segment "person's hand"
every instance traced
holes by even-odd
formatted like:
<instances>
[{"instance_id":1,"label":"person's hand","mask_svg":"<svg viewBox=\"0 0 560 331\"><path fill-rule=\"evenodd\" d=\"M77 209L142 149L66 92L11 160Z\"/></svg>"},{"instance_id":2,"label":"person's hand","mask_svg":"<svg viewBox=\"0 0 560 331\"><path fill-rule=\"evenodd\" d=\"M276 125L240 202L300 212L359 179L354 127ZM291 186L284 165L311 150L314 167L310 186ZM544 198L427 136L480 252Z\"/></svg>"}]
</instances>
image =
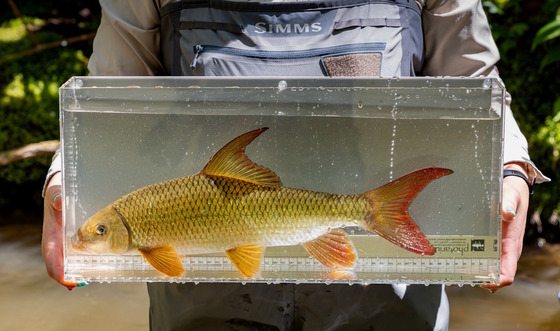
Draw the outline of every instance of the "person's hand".
<instances>
[{"instance_id":1,"label":"person's hand","mask_svg":"<svg viewBox=\"0 0 560 331\"><path fill-rule=\"evenodd\" d=\"M49 276L70 290L77 286L77 282L69 282L64 280L63 247L62 213L61 178L61 174L57 173L52 177L47 186L44 199L43 229L42 246L42 253Z\"/></svg>"},{"instance_id":2,"label":"person's hand","mask_svg":"<svg viewBox=\"0 0 560 331\"><path fill-rule=\"evenodd\" d=\"M523 241L529 201L529 189L525 181L518 177L510 176L503 179L502 214L502 228L500 282L498 285L484 285L483 287L493 292L503 287L511 285L513 283L517 268L517 263L521 255L523 247ZM507 164L504 169L518 170L527 175L526 168L519 164Z\"/></svg>"}]
</instances>

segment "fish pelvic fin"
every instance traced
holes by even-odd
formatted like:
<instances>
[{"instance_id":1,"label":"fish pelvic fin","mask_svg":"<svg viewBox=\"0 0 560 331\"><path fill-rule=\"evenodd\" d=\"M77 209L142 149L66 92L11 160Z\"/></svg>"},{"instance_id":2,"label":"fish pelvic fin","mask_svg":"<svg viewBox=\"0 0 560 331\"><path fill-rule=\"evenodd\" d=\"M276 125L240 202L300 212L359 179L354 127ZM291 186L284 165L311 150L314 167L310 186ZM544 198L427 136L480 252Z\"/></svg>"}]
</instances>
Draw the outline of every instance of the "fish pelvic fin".
<instances>
[{"instance_id":1,"label":"fish pelvic fin","mask_svg":"<svg viewBox=\"0 0 560 331\"><path fill-rule=\"evenodd\" d=\"M282 186L280 178L274 172L269 169L259 165L250 160L245 153L246 148L255 138L268 129L265 127L248 132L237 137L220 149L211 159L201 172L201 174L232 178L249 182L255 184L274 186Z\"/></svg>"},{"instance_id":2,"label":"fish pelvic fin","mask_svg":"<svg viewBox=\"0 0 560 331\"><path fill-rule=\"evenodd\" d=\"M264 248L263 246L256 244L245 245L239 246L226 250L226 254L229 259L232 263L244 276L248 278L252 278L258 274L263 256Z\"/></svg>"},{"instance_id":3,"label":"fish pelvic fin","mask_svg":"<svg viewBox=\"0 0 560 331\"><path fill-rule=\"evenodd\" d=\"M329 232L311 241L302 244L308 253L313 256L322 263L322 264L331 269L348 269L353 267L357 258L357 254L354 246L349 236L342 229L331 229Z\"/></svg>"},{"instance_id":4,"label":"fish pelvic fin","mask_svg":"<svg viewBox=\"0 0 560 331\"><path fill-rule=\"evenodd\" d=\"M431 182L446 175L450 175L454 171L444 168L431 167L417 170L401 177L389 183L374 190L362 194L368 201L372 209L366 216L365 224L367 229L379 235L392 243L416 254L433 255L436 251L424 234L417 225L410 217L408 211L410 205L419 193Z\"/></svg>"},{"instance_id":5,"label":"fish pelvic fin","mask_svg":"<svg viewBox=\"0 0 560 331\"><path fill-rule=\"evenodd\" d=\"M165 275L169 277L179 277L183 274L184 270L181 260L175 249L172 246L166 245L162 246L141 248L138 249L140 253L152 267Z\"/></svg>"}]
</instances>

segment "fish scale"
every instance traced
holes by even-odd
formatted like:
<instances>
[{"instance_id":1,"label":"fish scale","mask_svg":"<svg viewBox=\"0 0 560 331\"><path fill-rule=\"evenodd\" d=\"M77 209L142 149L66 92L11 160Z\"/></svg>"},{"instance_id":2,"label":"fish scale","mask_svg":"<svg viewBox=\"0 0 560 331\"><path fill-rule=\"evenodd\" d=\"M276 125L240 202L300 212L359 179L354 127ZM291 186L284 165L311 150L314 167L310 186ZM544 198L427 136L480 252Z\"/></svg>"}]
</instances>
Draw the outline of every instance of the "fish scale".
<instances>
[{"instance_id":1,"label":"fish scale","mask_svg":"<svg viewBox=\"0 0 560 331\"><path fill-rule=\"evenodd\" d=\"M226 178L213 178L203 175L197 175L147 186L131 195L125 196L114 203L113 207L123 218L131 232L134 244L140 247L148 247L166 242L175 245L177 249L183 252L221 251L225 249L244 244L259 243L264 246L275 245L293 245L300 244L313 238L315 232L324 232L326 228L336 228L362 220L370 210L366 201L358 196L345 196L284 187L275 187L261 186Z\"/></svg>"}]
</instances>

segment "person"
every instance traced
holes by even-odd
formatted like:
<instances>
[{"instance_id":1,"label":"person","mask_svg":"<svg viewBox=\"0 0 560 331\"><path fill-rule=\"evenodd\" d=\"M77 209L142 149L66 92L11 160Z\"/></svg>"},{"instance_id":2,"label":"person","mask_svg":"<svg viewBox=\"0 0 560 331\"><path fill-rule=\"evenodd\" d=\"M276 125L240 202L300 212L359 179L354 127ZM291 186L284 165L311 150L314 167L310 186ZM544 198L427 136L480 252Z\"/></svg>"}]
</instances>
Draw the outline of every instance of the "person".
<instances>
[{"instance_id":1,"label":"person","mask_svg":"<svg viewBox=\"0 0 560 331\"><path fill-rule=\"evenodd\" d=\"M480 1L473 0L449 1L422 0L370 1L363 0L285 1L130 1L101 1L102 17L88 67L92 75L284 75L303 74L358 75L390 77L397 76L436 76L499 77L496 67L499 55ZM425 329L444 330L448 328L449 307L443 286L408 286L395 284L362 286L294 284L187 284L149 283L148 288L150 299L150 323L153 330L190 329L356 329ZM517 171L517 176L506 176L503 181L502 254L499 285L485 285L491 292L512 284L522 249L530 186L547 180L529 158L526 141L515 121L509 107L511 99L507 94L504 163L504 168ZM81 285L63 279L61 212L62 207L60 161L56 156L47 178L44 194L44 217L42 250L49 276L69 289ZM328 55L321 61L323 67L306 72L309 63L280 62L276 59L251 59L248 66L239 68L240 59L232 58L233 52L214 52L209 56L201 45L220 42L223 49L241 48L246 52L267 48L277 52L287 49L314 49L318 47L335 49L349 37L355 42L383 46L371 52ZM291 38L288 33L298 33L298 38Z\"/></svg>"}]
</instances>

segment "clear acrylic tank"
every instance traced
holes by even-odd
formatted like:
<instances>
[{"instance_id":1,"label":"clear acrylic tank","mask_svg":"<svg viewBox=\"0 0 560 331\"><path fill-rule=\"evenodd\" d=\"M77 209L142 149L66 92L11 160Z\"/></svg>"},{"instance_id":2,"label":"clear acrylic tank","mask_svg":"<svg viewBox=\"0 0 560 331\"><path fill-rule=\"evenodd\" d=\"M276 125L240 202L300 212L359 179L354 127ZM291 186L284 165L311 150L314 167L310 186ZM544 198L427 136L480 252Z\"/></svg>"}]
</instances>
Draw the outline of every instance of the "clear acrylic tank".
<instances>
[{"instance_id":1,"label":"clear acrylic tank","mask_svg":"<svg viewBox=\"0 0 560 331\"><path fill-rule=\"evenodd\" d=\"M60 88L60 97L64 208L63 212L65 277L69 280L95 282L166 281L180 282L351 283L417 283L474 284L497 283L499 276L504 87L496 80L477 78L338 79L278 78L102 77L73 77ZM434 166L452 169L454 173L433 182L422 191L410 206L410 214L437 250L433 256L422 256L410 253L369 232L353 227L344 227L355 245L358 257L355 269L334 280L329 270L298 245L266 248L258 277L247 279L232 265L224 253L184 255L182 261L185 271L180 278L169 278L156 271L135 251L120 255L87 254L75 251L69 239L83 223L100 209L124 195L149 184L198 173L221 147L238 135L260 127L271 128L247 147L247 155L253 161L274 171L285 186L332 193L349 194L364 192L383 185L413 170Z\"/></svg>"}]
</instances>

